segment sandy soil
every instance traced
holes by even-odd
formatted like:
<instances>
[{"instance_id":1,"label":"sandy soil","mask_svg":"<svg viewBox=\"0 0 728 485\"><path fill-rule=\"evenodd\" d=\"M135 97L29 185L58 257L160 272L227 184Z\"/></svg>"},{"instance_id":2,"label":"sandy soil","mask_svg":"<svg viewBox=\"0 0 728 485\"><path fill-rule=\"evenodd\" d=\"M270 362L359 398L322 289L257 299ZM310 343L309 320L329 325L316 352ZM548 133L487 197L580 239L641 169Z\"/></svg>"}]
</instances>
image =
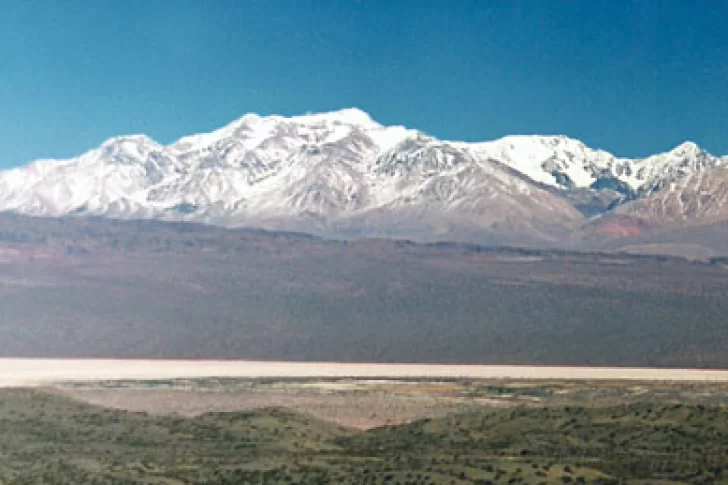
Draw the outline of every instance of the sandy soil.
<instances>
[{"instance_id":1,"label":"sandy soil","mask_svg":"<svg viewBox=\"0 0 728 485\"><path fill-rule=\"evenodd\" d=\"M291 362L226 361L104 360L13 359L0 359L0 386L35 386L67 381L90 381L124 379L130 380L217 377L259 378L264 377L278 378L347 377L370 378L438 378L507 379L610 380L728 382L728 370L698 370L676 369L521 366L388 364Z\"/></svg>"},{"instance_id":2,"label":"sandy soil","mask_svg":"<svg viewBox=\"0 0 728 485\"><path fill-rule=\"evenodd\" d=\"M345 426L363 429L386 425L404 423L415 419L440 416L451 412L462 411L484 403L436 395L391 393L375 390L365 393L327 393L320 390L284 389L259 392L194 391L155 389L86 389L56 388L54 391L84 402L105 407L156 414L177 414L185 416L194 416L210 412L229 412L271 407L284 407Z\"/></svg>"}]
</instances>

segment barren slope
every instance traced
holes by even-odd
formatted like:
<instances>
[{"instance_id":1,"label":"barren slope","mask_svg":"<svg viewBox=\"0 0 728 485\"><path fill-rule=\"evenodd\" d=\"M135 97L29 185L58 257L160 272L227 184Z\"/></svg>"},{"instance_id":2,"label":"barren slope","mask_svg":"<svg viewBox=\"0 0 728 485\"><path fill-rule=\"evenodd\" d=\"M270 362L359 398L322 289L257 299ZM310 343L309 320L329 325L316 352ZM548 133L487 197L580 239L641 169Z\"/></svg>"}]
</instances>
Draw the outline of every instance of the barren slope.
<instances>
[{"instance_id":1,"label":"barren slope","mask_svg":"<svg viewBox=\"0 0 728 485\"><path fill-rule=\"evenodd\" d=\"M0 236L4 261L0 266L0 356L67 357L226 358L285 360L444 362L522 364L728 366L723 347L726 331L728 272L720 265L700 265L671 259L490 249L454 244L421 245L392 241L331 242L295 234L236 231L185 224L78 219L40 219L3 215Z\"/></svg>"}]
</instances>

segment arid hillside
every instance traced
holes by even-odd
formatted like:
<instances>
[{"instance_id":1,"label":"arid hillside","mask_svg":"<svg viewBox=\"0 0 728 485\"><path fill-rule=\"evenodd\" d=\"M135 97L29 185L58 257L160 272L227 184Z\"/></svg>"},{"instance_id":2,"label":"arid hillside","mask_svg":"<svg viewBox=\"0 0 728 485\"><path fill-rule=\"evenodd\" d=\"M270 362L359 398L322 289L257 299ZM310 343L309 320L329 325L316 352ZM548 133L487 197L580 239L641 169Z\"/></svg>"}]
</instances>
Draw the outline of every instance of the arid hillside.
<instances>
[{"instance_id":1,"label":"arid hillside","mask_svg":"<svg viewBox=\"0 0 728 485\"><path fill-rule=\"evenodd\" d=\"M702 367L728 367L724 346L728 333L728 271L720 259L699 263L668 257L487 248L449 243L424 245L398 241L366 240L355 242L326 241L300 234L229 230L191 224L73 218L49 219L4 215L0 219L0 356L58 357L217 358L288 360L603 365Z\"/></svg>"}]
</instances>

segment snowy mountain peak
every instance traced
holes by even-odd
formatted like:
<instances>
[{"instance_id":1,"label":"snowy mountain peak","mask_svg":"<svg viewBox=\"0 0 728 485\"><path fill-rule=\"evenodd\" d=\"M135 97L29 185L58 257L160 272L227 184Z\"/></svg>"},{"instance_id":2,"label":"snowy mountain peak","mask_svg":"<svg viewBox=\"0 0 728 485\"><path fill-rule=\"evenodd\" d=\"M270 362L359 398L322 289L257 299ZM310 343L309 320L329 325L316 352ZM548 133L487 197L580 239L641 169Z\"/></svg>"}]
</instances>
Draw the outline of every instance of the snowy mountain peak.
<instances>
[{"instance_id":1,"label":"snowy mountain peak","mask_svg":"<svg viewBox=\"0 0 728 485\"><path fill-rule=\"evenodd\" d=\"M85 214L191 220L227 225L252 225L327 233L335 228L345 234L391 234L397 223L419 234L445 234L455 227L467 227L468 233L476 234L504 228L539 238L550 238L562 228L575 226L583 215L600 214L637 197L646 197L678 179L728 163L709 154L688 141L669 151L642 159L619 158L563 135L514 135L479 143L444 141L402 126L384 126L360 109L350 109L285 117L248 114L216 130L184 137L165 147L144 135L114 137L76 159L39 161L17 169L0 172L0 209L40 215Z\"/></svg>"},{"instance_id":2,"label":"snowy mountain peak","mask_svg":"<svg viewBox=\"0 0 728 485\"><path fill-rule=\"evenodd\" d=\"M608 166L616 160L614 156L604 151L589 149L581 141L561 135L546 136L530 135L511 135L493 141L471 144L463 144L464 148L469 150L477 157L483 159L493 159L505 164L537 182L556 187L589 187Z\"/></svg>"},{"instance_id":3,"label":"snowy mountain peak","mask_svg":"<svg viewBox=\"0 0 728 485\"><path fill-rule=\"evenodd\" d=\"M158 166L164 165L169 166L174 165L178 162L167 152L166 148L145 135L129 135L108 139L96 149L88 152L74 160L62 162L78 168L87 167L83 170L96 168L102 171L104 166L115 165L144 166L149 167L153 165Z\"/></svg>"},{"instance_id":4,"label":"snowy mountain peak","mask_svg":"<svg viewBox=\"0 0 728 485\"><path fill-rule=\"evenodd\" d=\"M382 125L373 120L367 112L357 108L346 108L341 110L319 113L308 113L304 115L300 115L289 118L291 122L305 124L328 123L338 123L359 126L365 128L381 128Z\"/></svg>"},{"instance_id":5,"label":"snowy mountain peak","mask_svg":"<svg viewBox=\"0 0 728 485\"><path fill-rule=\"evenodd\" d=\"M400 126L385 127L375 121L364 111L352 108L336 111L285 117L278 115L264 116L249 114L215 131L184 137L169 146L169 151L182 159L214 157L219 160L221 154L226 163L235 165L241 160L255 155L259 159L279 160L291 151L347 142L354 145L367 146L380 153L386 151L415 132Z\"/></svg>"},{"instance_id":6,"label":"snowy mountain peak","mask_svg":"<svg viewBox=\"0 0 728 485\"><path fill-rule=\"evenodd\" d=\"M698 155L702 153L707 153L693 141L685 141L668 152L677 156L694 156Z\"/></svg>"},{"instance_id":7,"label":"snowy mountain peak","mask_svg":"<svg viewBox=\"0 0 728 485\"><path fill-rule=\"evenodd\" d=\"M116 145L127 142L127 143L148 144L158 144L152 139L144 134L130 134L128 135L123 135L109 138L103 142L100 146L101 147Z\"/></svg>"},{"instance_id":8,"label":"snowy mountain peak","mask_svg":"<svg viewBox=\"0 0 728 485\"><path fill-rule=\"evenodd\" d=\"M701 159L702 158L718 159L702 148L694 142L690 141L686 141L676 146L670 150L652 155L642 158L631 160L637 165L659 165L663 164L667 161L677 161Z\"/></svg>"}]
</instances>

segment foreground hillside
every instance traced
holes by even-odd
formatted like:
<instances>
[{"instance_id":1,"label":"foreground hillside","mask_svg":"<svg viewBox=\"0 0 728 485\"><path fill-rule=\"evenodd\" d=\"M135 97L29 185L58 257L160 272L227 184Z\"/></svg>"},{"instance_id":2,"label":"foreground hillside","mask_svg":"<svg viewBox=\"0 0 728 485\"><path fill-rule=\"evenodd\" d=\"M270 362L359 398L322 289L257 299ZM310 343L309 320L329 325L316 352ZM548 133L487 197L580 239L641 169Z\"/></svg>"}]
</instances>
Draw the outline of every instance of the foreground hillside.
<instances>
[{"instance_id":1,"label":"foreground hillside","mask_svg":"<svg viewBox=\"0 0 728 485\"><path fill-rule=\"evenodd\" d=\"M524 407L482 410L358 432L281 409L231 413L211 413L192 418L124 412L95 407L36 391L0 390L0 483L9 485L32 484L228 484L249 483L282 484L370 483L375 484L555 484L684 483L688 484L727 483L724 458L728 452L728 415L723 407L661 402L646 402L603 407Z\"/></svg>"},{"instance_id":2,"label":"foreground hillside","mask_svg":"<svg viewBox=\"0 0 728 485\"><path fill-rule=\"evenodd\" d=\"M195 225L97 219L43 219L4 215L0 219L0 356L41 357L225 358L275 360L375 361L711 367L728 367L723 345L728 333L728 273L722 261L696 263L670 258L497 249L453 244L420 245L406 242L368 240L356 242L323 241L306 235L228 230Z\"/></svg>"}]
</instances>

